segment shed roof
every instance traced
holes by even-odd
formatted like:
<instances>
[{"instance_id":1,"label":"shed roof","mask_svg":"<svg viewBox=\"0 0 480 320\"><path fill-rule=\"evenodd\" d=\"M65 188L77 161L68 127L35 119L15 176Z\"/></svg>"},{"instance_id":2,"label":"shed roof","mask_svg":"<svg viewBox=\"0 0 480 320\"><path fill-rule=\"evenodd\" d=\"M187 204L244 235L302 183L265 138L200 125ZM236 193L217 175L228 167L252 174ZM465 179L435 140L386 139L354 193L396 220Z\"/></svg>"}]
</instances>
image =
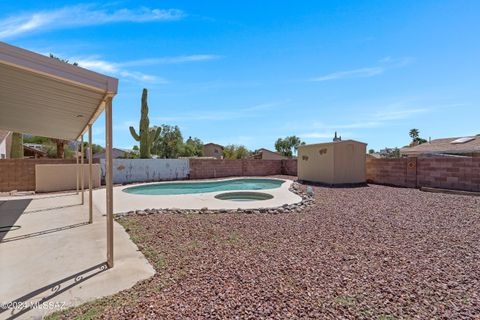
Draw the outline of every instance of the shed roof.
<instances>
[{"instance_id":1,"label":"shed roof","mask_svg":"<svg viewBox=\"0 0 480 320\"><path fill-rule=\"evenodd\" d=\"M301 145L297 148L301 149L300 148L315 146L321 146L338 144L350 142L348 143L356 143L366 145L368 144L366 143L355 140L348 139L350 140L342 140L330 142L319 143L313 144L309 144Z\"/></svg>"},{"instance_id":2,"label":"shed roof","mask_svg":"<svg viewBox=\"0 0 480 320\"><path fill-rule=\"evenodd\" d=\"M106 97L117 94L118 80L95 72L1 42L0 43L0 128L12 131L68 140L75 140L86 131L88 124L92 124L104 109Z\"/></svg>"}]
</instances>

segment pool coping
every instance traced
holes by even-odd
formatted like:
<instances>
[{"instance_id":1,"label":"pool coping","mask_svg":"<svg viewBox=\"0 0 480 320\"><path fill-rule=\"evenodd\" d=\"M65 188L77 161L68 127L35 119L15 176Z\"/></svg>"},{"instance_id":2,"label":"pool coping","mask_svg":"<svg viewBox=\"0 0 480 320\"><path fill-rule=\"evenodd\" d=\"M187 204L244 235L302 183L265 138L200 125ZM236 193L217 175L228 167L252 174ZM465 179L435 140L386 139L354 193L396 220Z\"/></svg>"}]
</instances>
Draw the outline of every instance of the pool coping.
<instances>
[{"instance_id":1,"label":"pool coping","mask_svg":"<svg viewBox=\"0 0 480 320\"><path fill-rule=\"evenodd\" d=\"M289 190L294 181L287 179L283 179L271 177L252 176L250 177L234 177L213 179L161 181L157 182L139 183L117 186L113 188L114 206L114 213L123 213L137 210L152 209L198 209L207 208L213 210L274 208L299 203L303 200L300 196ZM285 182L279 188L258 190L261 192L273 195L273 199L257 201L250 201L242 202L216 199L215 196L219 194L236 190L202 193L174 195L151 195L131 194L123 191L124 189L136 186L155 184L207 182L234 180L240 179L263 179L280 180ZM94 192L93 198L93 202L99 211L105 214L105 189L99 189ZM249 191L247 190L237 190L240 191Z\"/></svg>"}]
</instances>

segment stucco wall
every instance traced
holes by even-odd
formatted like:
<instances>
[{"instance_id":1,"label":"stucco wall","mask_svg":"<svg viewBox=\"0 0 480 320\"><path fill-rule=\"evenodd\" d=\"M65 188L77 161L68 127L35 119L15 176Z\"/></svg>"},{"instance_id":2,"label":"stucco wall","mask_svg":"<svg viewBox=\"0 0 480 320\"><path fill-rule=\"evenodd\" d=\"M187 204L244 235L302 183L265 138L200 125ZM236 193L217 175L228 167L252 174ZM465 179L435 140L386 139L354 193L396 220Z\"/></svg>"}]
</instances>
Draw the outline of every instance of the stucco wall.
<instances>
[{"instance_id":1,"label":"stucco wall","mask_svg":"<svg viewBox=\"0 0 480 320\"><path fill-rule=\"evenodd\" d=\"M221 159L223 156L223 150L221 146L213 144L203 145L203 156L208 157L214 157L218 159Z\"/></svg>"},{"instance_id":2,"label":"stucco wall","mask_svg":"<svg viewBox=\"0 0 480 320\"><path fill-rule=\"evenodd\" d=\"M365 159L366 157L366 145L364 144L353 142L335 143L334 162L334 184L366 183Z\"/></svg>"},{"instance_id":3,"label":"stucco wall","mask_svg":"<svg viewBox=\"0 0 480 320\"><path fill-rule=\"evenodd\" d=\"M187 179L189 172L189 159L113 159L113 183L120 183L143 182L169 180ZM102 177L105 177L105 159L101 159Z\"/></svg>"},{"instance_id":4,"label":"stucco wall","mask_svg":"<svg viewBox=\"0 0 480 320\"><path fill-rule=\"evenodd\" d=\"M6 159L7 157L6 139L2 141L0 141L0 159Z\"/></svg>"},{"instance_id":5,"label":"stucco wall","mask_svg":"<svg viewBox=\"0 0 480 320\"><path fill-rule=\"evenodd\" d=\"M280 154L266 150L263 150L262 153L262 160L279 160L288 159L288 157L286 157Z\"/></svg>"},{"instance_id":6,"label":"stucco wall","mask_svg":"<svg viewBox=\"0 0 480 320\"><path fill-rule=\"evenodd\" d=\"M76 189L77 183L77 164L37 164L35 167L35 192L46 192L70 190ZM92 164L92 177L93 187L96 188L100 186L100 164ZM89 185L89 168L88 164L84 164L84 188L87 189Z\"/></svg>"},{"instance_id":7,"label":"stucco wall","mask_svg":"<svg viewBox=\"0 0 480 320\"><path fill-rule=\"evenodd\" d=\"M334 146L331 144L327 145L311 145L301 146L298 150L298 179L301 180L319 182L330 184L334 182Z\"/></svg>"},{"instance_id":8,"label":"stucco wall","mask_svg":"<svg viewBox=\"0 0 480 320\"><path fill-rule=\"evenodd\" d=\"M300 146L298 152L298 176L299 180L323 183L328 184L348 184L365 183L366 179L365 166L365 159L366 145L360 142L348 140L340 142L308 145Z\"/></svg>"}]
</instances>

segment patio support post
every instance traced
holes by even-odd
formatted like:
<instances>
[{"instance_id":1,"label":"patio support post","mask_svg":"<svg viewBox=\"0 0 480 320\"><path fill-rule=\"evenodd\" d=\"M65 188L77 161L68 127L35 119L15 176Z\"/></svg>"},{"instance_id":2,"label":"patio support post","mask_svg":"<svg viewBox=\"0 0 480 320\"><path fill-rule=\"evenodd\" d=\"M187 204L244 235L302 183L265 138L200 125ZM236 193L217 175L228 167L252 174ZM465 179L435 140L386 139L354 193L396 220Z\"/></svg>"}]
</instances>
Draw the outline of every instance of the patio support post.
<instances>
[{"instance_id":1,"label":"patio support post","mask_svg":"<svg viewBox=\"0 0 480 320\"><path fill-rule=\"evenodd\" d=\"M81 203L83 206L84 202L84 137L82 133L81 138L81 145L80 149L81 165L80 175L81 193Z\"/></svg>"},{"instance_id":2,"label":"patio support post","mask_svg":"<svg viewBox=\"0 0 480 320\"><path fill-rule=\"evenodd\" d=\"M113 259L113 193L112 170L112 97L110 96L106 98L105 105L106 133L106 150L105 148L106 160L105 164L106 166L106 174L105 178L106 186L106 210L107 232L107 264L110 269L114 266Z\"/></svg>"},{"instance_id":3,"label":"patio support post","mask_svg":"<svg viewBox=\"0 0 480 320\"><path fill-rule=\"evenodd\" d=\"M78 148L79 150L78 145L77 143L75 149L76 168L76 192L78 195L79 191L79 167ZM79 140L75 141L78 142L78 141Z\"/></svg>"},{"instance_id":4,"label":"patio support post","mask_svg":"<svg viewBox=\"0 0 480 320\"><path fill-rule=\"evenodd\" d=\"M92 178L92 170L93 172L92 165L92 154L93 156L92 147L92 124L88 124L88 146L89 176L89 223L91 224L93 221L93 193L92 189L93 185Z\"/></svg>"}]
</instances>

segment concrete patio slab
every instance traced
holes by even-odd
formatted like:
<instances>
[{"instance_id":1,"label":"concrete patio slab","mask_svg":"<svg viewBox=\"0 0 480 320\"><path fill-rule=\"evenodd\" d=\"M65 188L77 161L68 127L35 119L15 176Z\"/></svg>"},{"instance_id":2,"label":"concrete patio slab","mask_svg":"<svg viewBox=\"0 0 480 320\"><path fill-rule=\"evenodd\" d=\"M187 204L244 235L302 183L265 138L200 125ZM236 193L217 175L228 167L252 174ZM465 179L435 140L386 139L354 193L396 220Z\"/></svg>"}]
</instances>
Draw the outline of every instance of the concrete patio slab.
<instances>
[{"instance_id":1,"label":"concrete patio slab","mask_svg":"<svg viewBox=\"0 0 480 320\"><path fill-rule=\"evenodd\" d=\"M73 306L101 297L110 295L133 286L137 282L152 277L155 271L131 240L123 228L118 223L114 223L114 249L115 265L113 269L106 269L106 219L94 205L94 224L88 224L88 202L80 205L80 196L72 193L0 198L0 226L17 225L19 229L0 234L0 308L0 319L37 319L56 310Z\"/></svg>"},{"instance_id":2,"label":"concrete patio slab","mask_svg":"<svg viewBox=\"0 0 480 320\"><path fill-rule=\"evenodd\" d=\"M301 202L301 197L288 190L294 181L279 179L285 181L279 188L274 189L258 190L259 192L266 193L273 195L273 199L258 201L243 201L245 202L222 200L216 199L215 196L228 191L191 194L173 195L149 195L131 194L122 191L126 188L139 185L147 185L152 183L133 184L124 186L118 186L113 188L114 205L114 213L119 213L148 208L163 209L169 208L188 209L200 209L204 207L211 209L238 209L269 208L278 207L287 204L291 204ZM99 189L94 191L93 198L93 202L102 213L105 213L105 189ZM174 181L174 183L186 183L240 179L238 178L230 178L226 179L213 179L197 181ZM241 179L255 178L258 179L265 179L265 177L242 177ZM165 183L172 183L170 182L155 182L152 184Z\"/></svg>"}]
</instances>

